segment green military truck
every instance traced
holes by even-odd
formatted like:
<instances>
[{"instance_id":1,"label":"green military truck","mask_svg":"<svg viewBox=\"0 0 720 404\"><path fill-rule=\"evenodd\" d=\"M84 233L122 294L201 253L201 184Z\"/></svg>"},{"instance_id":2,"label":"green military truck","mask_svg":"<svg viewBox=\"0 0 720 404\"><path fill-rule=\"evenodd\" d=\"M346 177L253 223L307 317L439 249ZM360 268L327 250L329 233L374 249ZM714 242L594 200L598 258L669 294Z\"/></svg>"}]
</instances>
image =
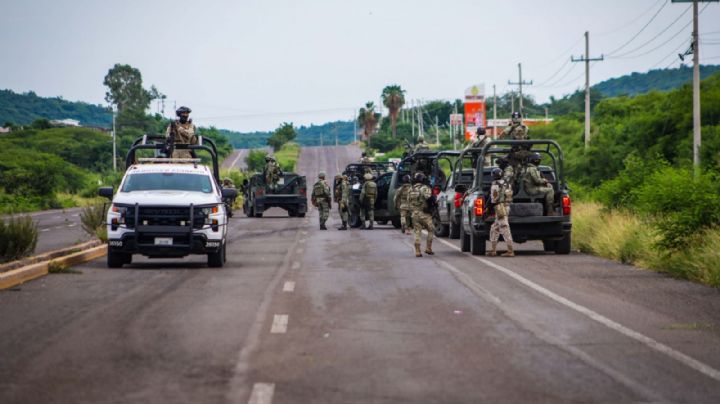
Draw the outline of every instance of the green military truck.
<instances>
[{"instance_id":1,"label":"green military truck","mask_svg":"<svg viewBox=\"0 0 720 404\"><path fill-rule=\"evenodd\" d=\"M305 217L307 210L307 190L306 177L295 173L287 172L280 177L275 190L271 189L266 183L263 173L256 173L248 179L244 180L241 189L244 195L243 208L244 213L249 217L262 217L265 211L271 208L276 207L286 210L289 217Z\"/></svg>"}]
</instances>

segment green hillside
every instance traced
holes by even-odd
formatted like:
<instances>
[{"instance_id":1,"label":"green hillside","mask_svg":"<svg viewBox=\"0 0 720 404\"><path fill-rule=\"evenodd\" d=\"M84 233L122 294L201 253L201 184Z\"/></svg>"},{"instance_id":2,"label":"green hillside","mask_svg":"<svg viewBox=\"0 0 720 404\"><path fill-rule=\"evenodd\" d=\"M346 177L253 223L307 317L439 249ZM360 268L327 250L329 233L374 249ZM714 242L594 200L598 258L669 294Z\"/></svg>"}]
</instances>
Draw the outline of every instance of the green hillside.
<instances>
[{"instance_id":1,"label":"green hillside","mask_svg":"<svg viewBox=\"0 0 720 404\"><path fill-rule=\"evenodd\" d=\"M323 144L327 145L334 144L336 133L337 135L339 144L350 144L354 139L354 123L351 121L336 121L319 125L301 126L296 128L297 136L294 141L303 146L318 146L322 136ZM272 132L248 132L244 133L225 130L220 130L220 133L226 136L234 148L259 148L267 146L267 140L272 134Z\"/></svg>"},{"instance_id":2,"label":"green hillside","mask_svg":"<svg viewBox=\"0 0 720 404\"><path fill-rule=\"evenodd\" d=\"M692 68L687 66L682 66L678 68L651 70L645 73L641 73L635 72L631 74L607 80L594 85L593 89L598 90L604 97L611 97L623 95L627 95L632 96L649 92L653 90L665 91L674 89L692 81ZM720 71L720 65L702 65L700 68L701 79L707 78L714 73Z\"/></svg>"},{"instance_id":3,"label":"green hillside","mask_svg":"<svg viewBox=\"0 0 720 404\"><path fill-rule=\"evenodd\" d=\"M59 97L49 98L37 96L34 92L16 93L11 90L0 90L0 125L8 122L19 125L27 125L40 118L52 119L74 119L80 121L81 125L85 126L109 128L112 120L111 115L105 107L81 102L73 102L65 100Z\"/></svg>"}]
</instances>

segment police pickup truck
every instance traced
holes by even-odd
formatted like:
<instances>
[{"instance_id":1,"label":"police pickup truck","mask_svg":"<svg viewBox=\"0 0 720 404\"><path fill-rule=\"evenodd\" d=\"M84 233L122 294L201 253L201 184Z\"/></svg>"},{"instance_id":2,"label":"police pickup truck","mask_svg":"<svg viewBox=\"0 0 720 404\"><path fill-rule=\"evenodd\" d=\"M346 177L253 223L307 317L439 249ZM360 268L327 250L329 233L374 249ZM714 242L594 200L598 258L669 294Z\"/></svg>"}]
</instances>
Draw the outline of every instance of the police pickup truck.
<instances>
[{"instance_id":1,"label":"police pickup truck","mask_svg":"<svg viewBox=\"0 0 720 404\"><path fill-rule=\"evenodd\" d=\"M177 144L170 146L175 149L207 152L212 160L212 168L201 164L201 160L196 158L171 158L159 157L162 153L172 156L172 148L168 151L163 136L144 136L134 142L126 157L126 171L118 190L113 196L113 187L100 187L99 194L112 200L107 216L108 249L107 266L114 269L131 263L134 254L139 254L152 258L178 258L193 254L207 255L208 267L222 267L226 260L227 227L228 218L223 198L236 198L237 192L234 188L224 189L220 187L217 153L215 145L210 139L199 137L196 145ZM150 152L153 157L139 157L138 152L146 154Z\"/></svg>"},{"instance_id":2,"label":"police pickup truck","mask_svg":"<svg viewBox=\"0 0 720 404\"><path fill-rule=\"evenodd\" d=\"M557 254L569 254L571 247L571 201L563 169L564 158L560 146L552 140L495 140L480 148L464 150L459 159L454 173L462 173L469 169L474 173L471 185L459 184L455 186L456 193L462 195L460 218L460 232L461 250L476 255L485 254L490 227L494 221L493 209L490 205L491 170L496 167L489 163L516 150L526 150L539 153L546 164L538 167L541 174L553 188L555 195L552 216L543 211L543 202L540 195L529 195L524 189L521 173L516 174L513 184L513 201L510 206L509 222L514 243L523 243L529 240L542 240L545 251L553 251ZM484 165L477 162L489 162Z\"/></svg>"}]
</instances>

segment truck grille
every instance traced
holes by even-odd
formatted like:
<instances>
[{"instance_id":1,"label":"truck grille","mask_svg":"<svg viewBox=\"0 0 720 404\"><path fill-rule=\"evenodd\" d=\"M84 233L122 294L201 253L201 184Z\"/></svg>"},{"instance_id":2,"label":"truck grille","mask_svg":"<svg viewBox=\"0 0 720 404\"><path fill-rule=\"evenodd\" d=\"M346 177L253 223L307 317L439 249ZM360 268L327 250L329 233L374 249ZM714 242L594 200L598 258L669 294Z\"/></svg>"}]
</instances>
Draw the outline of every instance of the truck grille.
<instances>
[{"instance_id":1,"label":"truck grille","mask_svg":"<svg viewBox=\"0 0 720 404\"><path fill-rule=\"evenodd\" d=\"M190 207L139 207L139 216L137 222L140 225L155 226L189 226L190 214ZM193 223L193 227L197 229L201 229L206 221L201 208L194 208ZM131 207L127 211L126 221L128 228L135 228L135 209Z\"/></svg>"}]
</instances>

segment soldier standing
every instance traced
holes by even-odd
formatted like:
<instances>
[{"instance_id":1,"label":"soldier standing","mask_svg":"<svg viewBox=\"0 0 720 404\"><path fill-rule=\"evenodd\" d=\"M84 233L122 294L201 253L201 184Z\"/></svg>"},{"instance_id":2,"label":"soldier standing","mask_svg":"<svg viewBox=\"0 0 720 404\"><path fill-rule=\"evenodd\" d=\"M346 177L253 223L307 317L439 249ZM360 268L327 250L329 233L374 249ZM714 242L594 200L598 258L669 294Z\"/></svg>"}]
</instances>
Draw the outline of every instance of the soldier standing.
<instances>
[{"instance_id":1,"label":"soldier standing","mask_svg":"<svg viewBox=\"0 0 720 404\"><path fill-rule=\"evenodd\" d=\"M360 162L362 164L366 164L371 163L371 161L369 157L368 157L366 152L362 152Z\"/></svg>"},{"instance_id":2,"label":"soldier standing","mask_svg":"<svg viewBox=\"0 0 720 404\"><path fill-rule=\"evenodd\" d=\"M403 234L408 234L409 228L409 222L411 214L411 208L408 197L409 197L409 193L412 188L410 176L406 174L402 178L402 185L396 192L394 196L394 201L395 208L399 210L400 214L401 230Z\"/></svg>"},{"instance_id":3,"label":"soldier standing","mask_svg":"<svg viewBox=\"0 0 720 404\"><path fill-rule=\"evenodd\" d=\"M513 167L506 158L501 157L496 160L498 166L503 172L502 176L506 183L512 186L515 178L515 172Z\"/></svg>"},{"instance_id":4,"label":"soldier standing","mask_svg":"<svg viewBox=\"0 0 720 404\"><path fill-rule=\"evenodd\" d=\"M360 214L362 222L361 229L373 230L374 220L374 207L377 195L377 186L373 179L373 175L367 172L364 176L364 182L361 189L360 200ZM369 219L369 226L366 227L365 221Z\"/></svg>"},{"instance_id":5,"label":"soldier standing","mask_svg":"<svg viewBox=\"0 0 720 404\"><path fill-rule=\"evenodd\" d=\"M476 137L465 149L474 148L481 148L490 142L490 138L486 134L486 129L482 127L478 127L476 133Z\"/></svg>"},{"instance_id":6,"label":"soldier standing","mask_svg":"<svg viewBox=\"0 0 720 404\"><path fill-rule=\"evenodd\" d=\"M334 193L336 203L338 203L339 214L341 218L342 222L342 226L337 230L347 230L348 216L348 212L350 189L347 176L341 175L337 175Z\"/></svg>"},{"instance_id":7,"label":"soldier standing","mask_svg":"<svg viewBox=\"0 0 720 404\"><path fill-rule=\"evenodd\" d=\"M182 106L176 110L176 115L178 119L174 121L166 128L165 137L168 138L175 137L171 140L176 144L197 144L198 140L196 135L197 129L189 117L192 109ZM175 158L193 158L193 153L189 150L173 150L172 157Z\"/></svg>"},{"instance_id":8,"label":"soldier standing","mask_svg":"<svg viewBox=\"0 0 720 404\"><path fill-rule=\"evenodd\" d=\"M534 196L543 195L545 202L545 214L548 216L556 216L553 206L554 202L554 189L545 178L543 178L538 168L541 161L541 157L539 153L536 152L531 154L528 158L529 163L525 167L522 178L525 191L528 195Z\"/></svg>"},{"instance_id":9,"label":"soldier standing","mask_svg":"<svg viewBox=\"0 0 720 404\"><path fill-rule=\"evenodd\" d=\"M522 115L518 112L513 112L511 116L511 124L504 129L501 135L509 140L528 140L528 127L522 124Z\"/></svg>"},{"instance_id":10,"label":"soldier standing","mask_svg":"<svg viewBox=\"0 0 720 404\"><path fill-rule=\"evenodd\" d=\"M273 156L267 155L265 158L266 164L264 168L264 175L266 183L269 187L271 189L274 191L277 189L277 184L280 178L283 174L277 162Z\"/></svg>"},{"instance_id":11,"label":"soldier standing","mask_svg":"<svg viewBox=\"0 0 720 404\"><path fill-rule=\"evenodd\" d=\"M318 174L318 181L313 185L313 189L311 197L311 203L319 210L319 218L320 230L327 230L325 223L329 216L331 200L331 194L330 189L325 180L326 175L323 171Z\"/></svg>"},{"instance_id":12,"label":"soldier standing","mask_svg":"<svg viewBox=\"0 0 720 404\"><path fill-rule=\"evenodd\" d=\"M417 143L414 148L414 153L421 151L431 150L430 149L429 145L426 143L423 135L419 135L417 139Z\"/></svg>"},{"instance_id":13,"label":"soldier standing","mask_svg":"<svg viewBox=\"0 0 720 404\"><path fill-rule=\"evenodd\" d=\"M512 201L512 187L503 177L503 170L499 168L493 168L492 173L493 181L491 187L491 203L495 211L495 220L490 229L490 234L491 248L486 255L491 256L497 256L496 250L499 237L501 234L507 246L507 251L501 255L507 257L513 257L514 253L513 242L508 219L510 211L510 204Z\"/></svg>"},{"instance_id":14,"label":"soldier standing","mask_svg":"<svg viewBox=\"0 0 720 404\"><path fill-rule=\"evenodd\" d=\"M429 255L433 255L432 244L434 229L431 210L434 197L431 190L425 183L425 175L419 171L414 177L414 184L409 193L409 199L412 209L412 217L415 239L415 253L416 257L423 257L420 250L421 242L421 233L424 228L428 233L425 253Z\"/></svg>"}]
</instances>

